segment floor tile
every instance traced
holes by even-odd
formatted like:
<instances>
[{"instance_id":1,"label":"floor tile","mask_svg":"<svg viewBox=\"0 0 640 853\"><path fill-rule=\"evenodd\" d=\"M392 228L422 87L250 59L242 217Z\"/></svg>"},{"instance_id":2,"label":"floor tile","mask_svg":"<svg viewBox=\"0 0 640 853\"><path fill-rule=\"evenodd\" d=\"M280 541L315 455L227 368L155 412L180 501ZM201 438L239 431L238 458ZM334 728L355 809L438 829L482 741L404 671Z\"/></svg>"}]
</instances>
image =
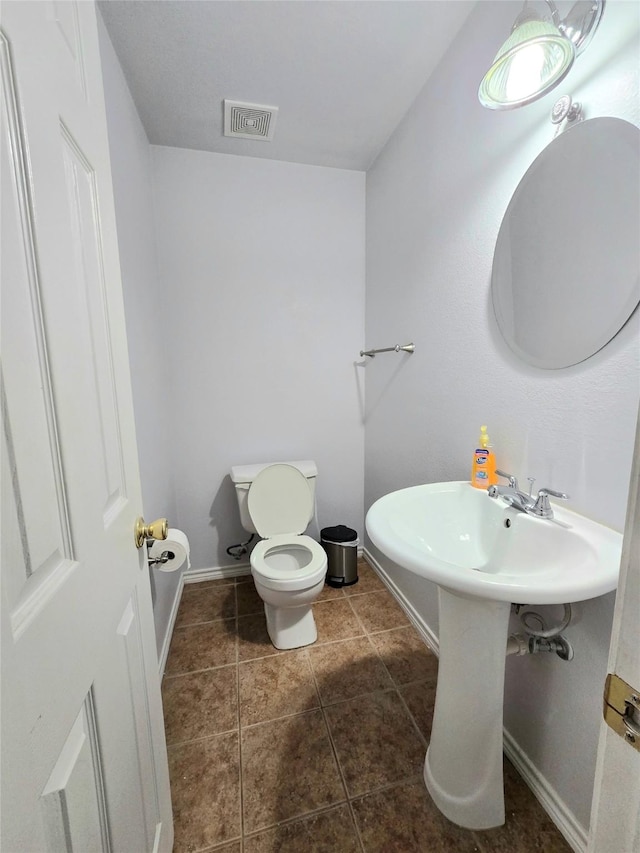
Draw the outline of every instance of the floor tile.
<instances>
[{"instance_id":1,"label":"floor tile","mask_svg":"<svg viewBox=\"0 0 640 853\"><path fill-rule=\"evenodd\" d=\"M384 785L419 775L422 771L425 749L404 706L395 691L365 696L327 707L325 711L349 795L354 797Z\"/></svg>"},{"instance_id":2,"label":"floor tile","mask_svg":"<svg viewBox=\"0 0 640 853\"><path fill-rule=\"evenodd\" d=\"M438 659L428 648L415 629L411 626L371 635L371 641L380 655L396 684L401 685L421 680L437 680Z\"/></svg>"},{"instance_id":3,"label":"floor tile","mask_svg":"<svg viewBox=\"0 0 640 853\"><path fill-rule=\"evenodd\" d=\"M350 602L363 625L368 632L382 631L410 624L404 612L387 590L360 595L354 595L349 597Z\"/></svg>"},{"instance_id":4,"label":"floor tile","mask_svg":"<svg viewBox=\"0 0 640 853\"><path fill-rule=\"evenodd\" d=\"M230 733L172 747L168 749L175 831L174 852L179 853L185 851L198 850L239 837L241 833L238 733Z\"/></svg>"},{"instance_id":5,"label":"floor tile","mask_svg":"<svg viewBox=\"0 0 640 853\"><path fill-rule=\"evenodd\" d=\"M322 601L335 599L337 598L342 599L344 596L343 587L333 587L325 583L324 587L318 596L316 601Z\"/></svg>"},{"instance_id":6,"label":"floor tile","mask_svg":"<svg viewBox=\"0 0 640 853\"><path fill-rule=\"evenodd\" d=\"M261 613L242 617L237 619L238 641L238 661L245 661L271 655L280 654L284 652L275 648L270 639L267 631L265 613Z\"/></svg>"},{"instance_id":7,"label":"floor tile","mask_svg":"<svg viewBox=\"0 0 640 853\"><path fill-rule=\"evenodd\" d=\"M209 736L238 728L237 680L237 669L233 665L216 669L165 678L162 685L162 690L166 737L169 744Z\"/></svg>"},{"instance_id":8,"label":"floor tile","mask_svg":"<svg viewBox=\"0 0 640 853\"><path fill-rule=\"evenodd\" d=\"M356 832L348 806L342 805L325 812L307 817L245 839L244 844L244 853L300 853L305 850L311 853L361 853Z\"/></svg>"},{"instance_id":9,"label":"floor tile","mask_svg":"<svg viewBox=\"0 0 640 853\"><path fill-rule=\"evenodd\" d=\"M416 682L400 688L400 692L419 730L427 742L429 742L433 720L433 714L436 692L436 681L429 680L424 682Z\"/></svg>"},{"instance_id":10,"label":"floor tile","mask_svg":"<svg viewBox=\"0 0 640 853\"><path fill-rule=\"evenodd\" d=\"M344 801L345 795L321 711L312 711L304 714L254 726L242 730L243 801L245 821L245 833L250 833L288 819Z\"/></svg>"},{"instance_id":11,"label":"floor tile","mask_svg":"<svg viewBox=\"0 0 640 853\"><path fill-rule=\"evenodd\" d=\"M363 630L347 599L343 598L326 601L316 602L313 607L313 611L318 633L317 643L321 644L363 635Z\"/></svg>"},{"instance_id":12,"label":"floor tile","mask_svg":"<svg viewBox=\"0 0 640 853\"><path fill-rule=\"evenodd\" d=\"M239 671L241 713L241 725L246 726L313 709L320 705L310 665L306 652L293 652L286 655L261 658L240 664Z\"/></svg>"},{"instance_id":13,"label":"floor tile","mask_svg":"<svg viewBox=\"0 0 640 853\"><path fill-rule=\"evenodd\" d=\"M479 841L479 848L482 853L536 853L571 853L572 848L567 843L551 820L546 814L538 821L533 821L529 818L511 814L507 812L505 825L491 830L479 831L475 833ZM614 853L613 850L606 853Z\"/></svg>"},{"instance_id":14,"label":"floor tile","mask_svg":"<svg viewBox=\"0 0 640 853\"><path fill-rule=\"evenodd\" d=\"M353 802L353 808L366 853L438 853L471 853L480 849L475 836L470 831L461 829L445 819L435 807L422 781L418 780L366 796ZM511 848L511 853L522 850L520 846Z\"/></svg>"},{"instance_id":15,"label":"floor tile","mask_svg":"<svg viewBox=\"0 0 640 853\"><path fill-rule=\"evenodd\" d=\"M386 590L371 591L376 580L365 565L359 564L360 583L350 592L326 588L326 597L313 606L320 637L317 643L302 650L280 652L269 642L264 612L176 627L162 684L176 833L175 852L222 853L358 853L361 837L366 853L571 853L568 845L509 761L505 763L506 826L472 834L453 825L436 810L421 781L424 750L430 735L436 686L437 664ZM233 593L245 611L257 606L252 576L201 582L185 589L182 619L209 618ZM305 709L318 704L318 688L344 776L352 796L360 837L354 826L322 711ZM243 742L245 832L251 833L241 842L241 793L239 735ZM238 708L245 727L238 732ZM369 632L366 636L355 610ZM237 692L242 679L242 703Z\"/></svg>"},{"instance_id":16,"label":"floor tile","mask_svg":"<svg viewBox=\"0 0 640 853\"><path fill-rule=\"evenodd\" d=\"M203 624L175 629L173 635L166 666L166 675L173 675L235 663L237 640L235 628L235 620L225 621L220 620Z\"/></svg>"},{"instance_id":17,"label":"floor tile","mask_svg":"<svg viewBox=\"0 0 640 853\"><path fill-rule=\"evenodd\" d=\"M315 675L323 706L339 701L393 687L393 683L367 637L362 637L309 648L309 657Z\"/></svg>"},{"instance_id":18,"label":"floor tile","mask_svg":"<svg viewBox=\"0 0 640 853\"><path fill-rule=\"evenodd\" d=\"M386 589L376 572L363 560L358 560L358 581L357 583L344 588L345 594L351 596Z\"/></svg>"},{"instance_id":19,"label":"floor tile","mask_svg":"<svg viewBox=\"0 0 640 853\"><path fill-rule=\"evenodd\" d=\"M176 619L176 628L221 619L235 618L236 612L235 585L209 586L202 588L200 584L189 584L183 591Z\"/></svg>"},{"instance_id":20,"label":"floor tile","mask_svg":"<svg viewBox=\"0 0 640 853\"><path fill-rule=\"evenodd\" d=\"M248 615L258 613L264 614L264 604L257 591L253 582L247 582L236 585L237 609L238 616Z\"/></svg>"},{"instance_id":21,"label":"floor tile","mask_svg":"<svg viewBox=\"0 0 640 853\"><path fill-rule=\"evenodd\" d=\"M524 781L509 762L505 760L504 782L505 786L505 806L506 818L504 826L489 830L476 832L482 853L510 853L514 850L523 853L570 853L571 849Z\"/></svg>"}]
</instances>

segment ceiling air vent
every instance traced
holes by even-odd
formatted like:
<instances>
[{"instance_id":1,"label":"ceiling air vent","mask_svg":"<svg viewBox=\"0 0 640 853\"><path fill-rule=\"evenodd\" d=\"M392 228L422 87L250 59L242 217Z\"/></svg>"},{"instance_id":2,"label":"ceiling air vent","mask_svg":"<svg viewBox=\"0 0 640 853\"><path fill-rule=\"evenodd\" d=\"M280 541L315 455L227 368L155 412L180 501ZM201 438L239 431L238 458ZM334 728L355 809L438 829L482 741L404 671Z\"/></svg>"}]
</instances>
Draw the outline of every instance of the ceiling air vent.
<instances>
[{"instance_id":1,"label":"ceiling air vent","mask_svg":"<svg viewBox=\"0 0 640 853\"><path fill-rule=\"evenodd\" d=\"M259 139L271 142L273 138L278 107L259 105L233 101L224 99L224 136L247 139Z\"/></svg>"}]
</instances>

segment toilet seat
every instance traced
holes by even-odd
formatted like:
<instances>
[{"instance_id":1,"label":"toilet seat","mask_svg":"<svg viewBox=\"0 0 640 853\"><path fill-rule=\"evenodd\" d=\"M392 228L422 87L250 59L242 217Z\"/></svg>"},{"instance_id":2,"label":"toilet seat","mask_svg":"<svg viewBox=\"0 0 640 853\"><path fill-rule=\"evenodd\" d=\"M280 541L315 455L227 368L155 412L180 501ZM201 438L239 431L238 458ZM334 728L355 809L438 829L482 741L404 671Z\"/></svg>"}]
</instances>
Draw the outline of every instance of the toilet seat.
<instances>
[{"instance_id":1,"label":"toilet seat","mask_svg":"<svg viewBox=\"0 0 640 853\"><path fill-rule=\"evenodd\" d=\"M250 486L247 501L249 514L258 533L263 538L270 538L283 534L293 535L304 533L313 514L313 496L306 478L297 468L285 463L276 463L265 468L257 474Z\"/></svg>"},{"instance_id":2,"label":"toilet seat","mask_svg":"<svg viewBox=\"0 0 640 853\"><path fill-rule=\"evenodd\" d=\"M250 557L252 572L265 587L275 590L292 591L309 588L324 580L327 566L327 556L321 545L306 535L298 535L289 533L274 536L259 542L253 550ZM287 548L306 550L310 556L309 562L301 568L284 568L276 566L269 558Z\"/></svg>"}]
</instances>

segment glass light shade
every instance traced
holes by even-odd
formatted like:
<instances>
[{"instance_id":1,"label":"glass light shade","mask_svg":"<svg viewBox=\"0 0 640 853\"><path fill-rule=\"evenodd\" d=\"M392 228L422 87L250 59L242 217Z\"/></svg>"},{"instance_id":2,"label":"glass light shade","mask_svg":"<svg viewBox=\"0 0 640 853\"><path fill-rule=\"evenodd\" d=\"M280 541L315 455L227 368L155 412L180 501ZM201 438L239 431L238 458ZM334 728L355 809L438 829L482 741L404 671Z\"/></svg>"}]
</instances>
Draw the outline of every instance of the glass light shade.
<instances>
[{"instance_id":1,"label":"glass light shade","mask_svg":"<svg viewBox=\"0 0 640 853\"><path fill-rule=\"evenodd\" d=\"M560 33L552 22L529 19L515 26L510 36L503 45L480 84L478 95L481 105L491 109L511 109L530 103L545 94L564 78L572 66L576 53L574 44Z\"/></svg>"}]
</instances>

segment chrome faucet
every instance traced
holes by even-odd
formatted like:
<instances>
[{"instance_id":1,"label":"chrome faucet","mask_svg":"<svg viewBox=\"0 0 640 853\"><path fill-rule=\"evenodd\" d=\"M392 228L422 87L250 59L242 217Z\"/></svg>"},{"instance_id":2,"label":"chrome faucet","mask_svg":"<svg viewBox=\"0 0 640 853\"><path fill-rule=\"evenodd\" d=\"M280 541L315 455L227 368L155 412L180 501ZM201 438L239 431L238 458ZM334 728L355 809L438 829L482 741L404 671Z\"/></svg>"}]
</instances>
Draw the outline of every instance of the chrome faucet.
<instances>
[{"instance_id":1,"label":"chrome faucet","mask_svg":"<svg viewBox=\"0 0 640 853\"><path fill-rule=\"evenodd\" d=\"M532 495L534 478L529 478L530 486L530 491L528 495L519 490L517 477L496 469L498 475L508 480L508 486L490 486L487 491L490 498L500 497L509 505L518 510L539 518L548 519L553 519L553 510L550 504L549 496L564 500L568 500L570 495L547 488L540 489L535 499Z\"/></svg>"}]
</instances>

